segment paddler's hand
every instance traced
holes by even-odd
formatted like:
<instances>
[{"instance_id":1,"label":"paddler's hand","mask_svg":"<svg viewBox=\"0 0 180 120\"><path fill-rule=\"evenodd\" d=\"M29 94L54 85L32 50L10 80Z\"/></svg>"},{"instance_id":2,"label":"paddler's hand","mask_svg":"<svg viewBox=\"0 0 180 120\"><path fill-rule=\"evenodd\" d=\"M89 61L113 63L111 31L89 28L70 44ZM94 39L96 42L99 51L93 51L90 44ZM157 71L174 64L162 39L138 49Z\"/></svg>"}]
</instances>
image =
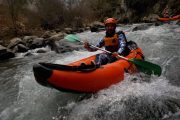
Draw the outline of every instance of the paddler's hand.
<instances>
[{"instance_id":1,"label":"paddler's hand","mask_svg":"<svg viewBox=\"0 0 180 120\"><path fill-rule=\"evenodd\" d=\"M117 58L118 60L119 56L118 58L119 54L117 52L113 52L112 55L112 56Z\"/></svg>"},{"instance_id":2,"label":"paddler's hand","mask_svg":"<svg viewBox=\"0 0 180 120\"><path fill-rule=\"evenodd\" d=\"M89 49L90 49L90 45L88 41L85 41L84 44L84 48Z\"/></svg>"}]
</instances>

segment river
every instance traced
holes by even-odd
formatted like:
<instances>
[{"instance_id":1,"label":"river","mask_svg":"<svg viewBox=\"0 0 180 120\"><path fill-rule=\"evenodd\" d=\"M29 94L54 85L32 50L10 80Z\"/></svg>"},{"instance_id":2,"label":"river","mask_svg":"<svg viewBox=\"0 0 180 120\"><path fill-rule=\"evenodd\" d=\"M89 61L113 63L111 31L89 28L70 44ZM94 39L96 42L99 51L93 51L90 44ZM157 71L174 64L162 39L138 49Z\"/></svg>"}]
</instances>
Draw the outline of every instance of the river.
<instances>
[{"instance_id":1,"label":"river","mask_svg":"<svg viewBox=\"0 0 180 120\"><path fill-rule=\"evenodd\" d=\"M136 24L124 26L116 28L119 30L124 30L128 38L126 39L135 41L143 50L146 60L157 64L161 66L163 71L161 77L153 76L147 76L140 73L133 75L125 74L125 79L120 83L113 85L106 89L102 90L95 94L79 94L67 93L44 87L40 85L35 81L32 70L32 66L36 63L41 62L48 62L66 64L97 53L101 51L93 52L89 52L83 49L78 51L69 52L61 54L57 54L47 48L48 52L36 54L31 50L32 55L24 58L24 54L20 54L15 58L0 62L0 120L180 120L180 76L179 72L180 68L180 26L173 24L166 24L159 26L152 26L144 30L131 31ZM94 44L103 36L104 32L94 33L87 31L79 34L80 38L85 39Z\"/></svg>"}]
</instances>

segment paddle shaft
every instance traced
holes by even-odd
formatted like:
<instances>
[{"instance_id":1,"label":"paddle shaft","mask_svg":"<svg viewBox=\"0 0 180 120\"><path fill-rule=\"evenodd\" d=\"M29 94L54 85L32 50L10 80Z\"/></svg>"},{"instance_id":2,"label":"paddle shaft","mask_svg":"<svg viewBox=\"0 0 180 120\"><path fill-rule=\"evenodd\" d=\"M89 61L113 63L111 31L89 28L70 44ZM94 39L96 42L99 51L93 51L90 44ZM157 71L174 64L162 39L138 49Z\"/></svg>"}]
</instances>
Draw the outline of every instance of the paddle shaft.
<instances>
[{"instance_id":1,"label":"paddle shaft","mask_svg":"<svg viewBox=\"0 0 180 120\"><path fill-rule=\"evenodd\" d=\"M91 45L91 44L89 45L99 50L103 51L107 53L112 54L112 52L106 50L95 46L96 45ZM129 60L125 57L118 55L118 57L128 61ZM79 42L83 43L84 45L84 42L80 40L76 40Z\"/></svg>"}]
</instances>

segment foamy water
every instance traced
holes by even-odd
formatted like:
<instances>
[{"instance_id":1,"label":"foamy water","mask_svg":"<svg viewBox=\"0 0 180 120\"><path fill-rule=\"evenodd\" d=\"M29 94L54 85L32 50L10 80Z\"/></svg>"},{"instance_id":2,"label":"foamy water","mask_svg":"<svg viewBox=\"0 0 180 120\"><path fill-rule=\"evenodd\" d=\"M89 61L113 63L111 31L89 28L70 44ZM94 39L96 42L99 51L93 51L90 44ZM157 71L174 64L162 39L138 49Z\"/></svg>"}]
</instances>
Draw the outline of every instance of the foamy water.
<instances>
[{"instance_id":1,"label":"foamy water","mask_svg":"<svg viewBox=\"0 0 180 120\"><path fill-rule=\"evenodd\" d=\"M161 66L163 71L161 77L153 76L148 76L141 73L133 75L125 74L125 79L120 83L113 85L106 89L102 90L95 94L74 94L57 91L57 90L44 87L38 84L34 79L32 68L33 64L40 62L49 62L61 64L66 64L101 52L102 51L90 52L84 50L69 52L62 54L57 54L54 52L50 51L46 53L34 54L24 58L24 54L20 54L17 58L0 63L0 83L1 87L0 92L0 119L3 120L73 120L139 120L152 119L150 120L161 119L165 120L174 119L179 119L180 113L180 83L179 79L180 61L179 43L180 37L180 27L176 25L170 25L166 24L161 26L152 26L146 30L130 31L134 26L118 27L119 30L122 29L126 31L127 38L136 42L142 48L147 61L152 62ZM103 36L104 32L96 33L91 33L90 31L78 34L82 40L87 40L93 44L94 44ZM46 48L44 49L48 50L50 49Z\"/></svg>"}]
</instances>

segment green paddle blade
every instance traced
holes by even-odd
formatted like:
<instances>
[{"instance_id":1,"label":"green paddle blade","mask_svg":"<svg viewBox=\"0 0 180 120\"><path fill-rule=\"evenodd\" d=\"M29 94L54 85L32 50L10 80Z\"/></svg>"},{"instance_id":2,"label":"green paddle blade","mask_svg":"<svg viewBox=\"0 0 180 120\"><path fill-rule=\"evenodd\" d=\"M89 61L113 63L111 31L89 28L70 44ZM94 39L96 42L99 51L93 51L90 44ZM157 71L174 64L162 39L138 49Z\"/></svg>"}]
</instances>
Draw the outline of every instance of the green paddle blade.
<instances>
[{"instance_id":1,"label":"green paddle blade","mask_svg":"<svg viewBox=\"0 0 180 120\"><path fill-rule=\"evenodd\" d=\"M63 39L65 39L70 42L80 42L80 38L78 36L71 34L69 35L68 35Z\"/></svg>"},{"instance_id":2,"label":"green paddle blade","mask_svg":"<svg viewBox=\"0 0 180 120\"><path fill-rule=\"evenodd\" d=\"M153 74L156 75L160 76L162 71L161 67L158 65L151 63L150 62L138 59L130 59L127 61L134 63L132 64L136 64L135 65L138 69L140 71L149 75Z\"/></svg>"}]
</instances>

